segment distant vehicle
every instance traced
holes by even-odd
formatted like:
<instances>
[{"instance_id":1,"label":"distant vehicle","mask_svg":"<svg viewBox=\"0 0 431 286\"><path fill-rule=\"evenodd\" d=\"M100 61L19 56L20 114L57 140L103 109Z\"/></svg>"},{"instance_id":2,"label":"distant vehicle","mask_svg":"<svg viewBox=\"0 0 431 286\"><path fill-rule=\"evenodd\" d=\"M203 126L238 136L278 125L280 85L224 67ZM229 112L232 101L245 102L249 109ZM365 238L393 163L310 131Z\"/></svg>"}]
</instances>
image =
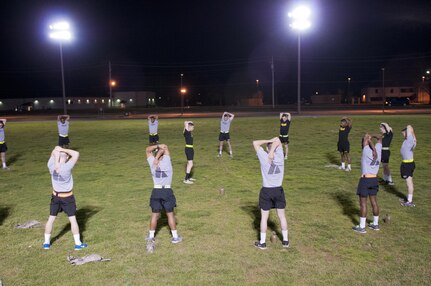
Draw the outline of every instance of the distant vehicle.
<instances>
[{"instance_id":1,"label":"distant vehicle","mask_svg":"<svg viewBox=\"0 0 431 286\"><path fill-rule=\"evenodd\" d=\"M387 99L386 97L385 105L388 106L406 106L410 104L410 99L407 97L388 97Z\"/></svg>"}]
</instances>

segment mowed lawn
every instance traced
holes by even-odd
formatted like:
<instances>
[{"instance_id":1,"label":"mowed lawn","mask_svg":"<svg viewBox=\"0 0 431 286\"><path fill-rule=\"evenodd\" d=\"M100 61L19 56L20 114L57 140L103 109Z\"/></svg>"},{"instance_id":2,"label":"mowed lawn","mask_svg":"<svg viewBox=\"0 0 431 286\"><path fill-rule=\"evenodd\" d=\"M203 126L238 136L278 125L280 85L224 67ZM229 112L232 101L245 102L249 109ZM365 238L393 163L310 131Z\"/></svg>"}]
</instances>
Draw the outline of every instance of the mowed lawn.
<instances>
[{"instance_id":1,"label":"mowed lawn","mask_svg":"<svg viewBox=\"0 0 431 286\"><path fill-rule=\"evenodd\" d=\"M251 140L271 138L278 135L278 115L271 117L236 118L230 127L234 156L231 160L226 152L222 158L217 158L219 118L194 119L195 171L196 184L188 186L182 183L185 167L183 119L160 119L159 130L161 141L169 146L174 168L173 188L177 198L176 214L179 233L185 238L182 243L173 246L166 218L162 217L156 237L155 253L147 253L145 239L150 219L149 197L153 185L145 155L148 139L147 120L87 121L72 120L70 130L71 146L82 154L74 170L75 190L78 207L78 217L84 242L89 243L89 248L80 252L73 251L73 240L66 215L60 214L54 226L52 249L42 250L43 228L15 229L15 225L30 220L46 221L49 213L51 183L46 163L57 140L56 122L8 122L5 131L9 149L7 156L11 170L0 172L0 278L5 285L236 285L253 284L276 285L431 285L431 177L431 147L430 116L354 116L350 137L353 171L349 173L338 170L331 165L340 163L336 147L340 117L293 117L290 133L289 157L286 165L284 185L287 201L287 214L291 247L285 250L281 246L281 233L275 212L271 212L268 239L273 228L277 232L278 243L268 242L268 250L255 249L254 242L258 238L260 214L257 204L261 181L259 164ZM359 221L359 209L356 188L360 174L361 138L365 132L378 132L378 124L384 120L395 129L390 165L395 186L381 186L378 196L382 217L388 213L392 218L390 224L381 222L381 231L370 231L364 235L353 232L350 228ZM401 207L398 201L406 192L405 182L399 176L400 155L399 150L403 139L399 131L408 124L413 125L417 136L414 208ZM112 261L73 266L66 260L68 255L84 256L96 252ZM225 189L225 195L218 194L221 187ZM370 209L368 218L373 219Z\"/></svg>"}]
</instances>

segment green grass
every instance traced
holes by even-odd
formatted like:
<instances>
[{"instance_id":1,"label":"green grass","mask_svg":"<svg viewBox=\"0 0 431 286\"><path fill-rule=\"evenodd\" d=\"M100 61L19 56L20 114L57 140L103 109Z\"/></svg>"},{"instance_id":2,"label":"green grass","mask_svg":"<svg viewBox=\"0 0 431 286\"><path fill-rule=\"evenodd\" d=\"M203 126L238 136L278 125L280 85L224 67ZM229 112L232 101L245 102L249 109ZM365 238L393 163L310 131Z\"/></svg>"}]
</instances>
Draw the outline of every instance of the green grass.
<instances>
[{"instance_id":1,"label":"green grass","mask_svg":"<svg viewBox=\"0 0 431 286\"><path fill-rule=\"evenodd\" d=\"M286 167L284 185L288 205L286 210L289 226L290 249L281 249L281 243L269 244L267 251L256 250L252 243L258 238L260 214L257 206L261 180L259 164L251 143L253 139L266 139L278 134L277 118L238 118L233 121L231 133L234 157L216 158L217 152L219 119L195 119L195 185L182 184L185 167L184 142L181 120L160 120L159 134L162 142L169 145L174 169L173 188L177 198L176 214L179 233L185 238L181 244L171 245L166 218L161 218L155 254L146 253L144 237L147 233L150 215L148 204L152 183L144 152L148 139L146 121L71 121L71 146L79 150L81 157L74 170L75 190L83 239L91 247L81 252L73 252L73 241L65 214L59 215L54 227L53 237L60 236L49 251L42 251L43 229L18 230L13 227L18 223L33 219L45 222L49 213L51 183L46 164L51 151L57 141L56 122L8 122L6 133L11 171L0 172L0 279L7 285L224 285L230 284L297 285L430 285L431 235L431 194L429 190L431 162L431 135L429 129L430 116L361 116L353 117L353 129L350 135L353 164L351 174L324 166L339 163L336 147L339 117L309 117L293 118L290 134L289 157ZM378 132L378 123L388 121L395 131L390 165L396 185L392 188L381 186L378 198L382 215L391 214L391 224L382 224L380 232L369 232L365 235L354 233L350 228L358 219L359 208L355 192L360 173L360 140L365 131ZM397 197L406 193L405 183L399 178L400 146L403 140L399 131L407 124L413 124L418 140L415 156L417 168L414 179L416 208L402 208ZM113 261L72 267L66 260L67 255L84 255L95 252ZM280 234L276 214L272 211L269 224ZM220 197L218 189L225 188L225 195Z\"/></svg>"}]
</instances>

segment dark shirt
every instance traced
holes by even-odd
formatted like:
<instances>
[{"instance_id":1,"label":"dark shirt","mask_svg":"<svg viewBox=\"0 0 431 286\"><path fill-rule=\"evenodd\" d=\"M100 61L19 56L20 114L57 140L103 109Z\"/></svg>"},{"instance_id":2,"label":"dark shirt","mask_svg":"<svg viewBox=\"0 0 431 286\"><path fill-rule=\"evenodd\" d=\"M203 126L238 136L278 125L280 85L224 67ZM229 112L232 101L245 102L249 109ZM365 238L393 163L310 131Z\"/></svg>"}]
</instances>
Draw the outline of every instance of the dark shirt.
<instances>
[{"instance_id":1,"label":"dark shirt","mask_svg":"<svg viewBox=\"0 0 431 286\"><path fill-rule=\"evenodd\" d=\"M348 142L348 136L351 129L352 128L348 126L342 127L344 126L340 126L339 131L339 137L338 141L341 142Z\"/></svg>"},{"instance_id":2,"label":"dark shirt","mask_svg":"<svg viewBox=\"0 0 431 286\"><path fill-rule=\"evenodd\" d=\"M289 120L283 121L283 119L280 119L280 135L288 135L290 125L290 121Z\"/></svg>"},{"instance_id":3,"label":"dark shirt","mask_svg":"<svg viewBox=\"0 0 431 286\"><path fill-rule=\"evenodd\" d=\"M187 145L193 145L193 137L191 132L187 130L184 130L184 134L183 132L185 139L186 146Z\"/></svg>"},{"instance_id":4,"label":"dark shirt","mask_svg":"<svg viewBox=\"0 0 431 286\"><path fill-rule=\"evenodd\" d=\"M389 147L393 138L393 134L390 130L390 132L384 134L382 140L382 146L385 147Z\"/></svg>"}]
</instances>

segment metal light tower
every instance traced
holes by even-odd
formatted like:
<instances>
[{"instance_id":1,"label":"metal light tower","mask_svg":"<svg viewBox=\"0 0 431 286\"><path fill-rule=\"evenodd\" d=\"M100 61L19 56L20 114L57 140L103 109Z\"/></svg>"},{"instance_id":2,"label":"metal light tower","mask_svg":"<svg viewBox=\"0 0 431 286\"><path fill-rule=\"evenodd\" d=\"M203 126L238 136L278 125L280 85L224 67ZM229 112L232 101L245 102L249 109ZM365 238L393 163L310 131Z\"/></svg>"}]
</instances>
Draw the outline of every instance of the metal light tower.
<instances>
[{"instance_id":1,"label":"metal light tower","mask_svg":"<svg viewBox=\"0 0 431 286\"><path fill-rule=\"evenodd\" d=\"M311 22L309 19L311 12L309 8L305 6L299 6L292 11L293 12L288 13L288 17L294 21L290 25L291 28L298 31L298 74L297 99L298 103L297 110L299 114L301 111L301 76L300 67L301 67L300 63L301 53L300 54L301 46L301 32L306 30L311 26Z\"/></svg>"},{"instance_id":2,"label":"metal light tower","mask_svg":"<svg viewBox=\"0 0 431 286\"><path fill-rule=\"evenodd\" d=\"M63 104L64 114L67 114L66 97L65 88L64 71L63 60L63 56L62 45L64 41L70 41L72 37L72 36L69 23L64 21L60 21L62 22L57 22L50 25L49 26L50 31L49 36L50 38L58 41L59 42L60 54L61 68L62 82Z\"/></svg>"}]
</instances>

